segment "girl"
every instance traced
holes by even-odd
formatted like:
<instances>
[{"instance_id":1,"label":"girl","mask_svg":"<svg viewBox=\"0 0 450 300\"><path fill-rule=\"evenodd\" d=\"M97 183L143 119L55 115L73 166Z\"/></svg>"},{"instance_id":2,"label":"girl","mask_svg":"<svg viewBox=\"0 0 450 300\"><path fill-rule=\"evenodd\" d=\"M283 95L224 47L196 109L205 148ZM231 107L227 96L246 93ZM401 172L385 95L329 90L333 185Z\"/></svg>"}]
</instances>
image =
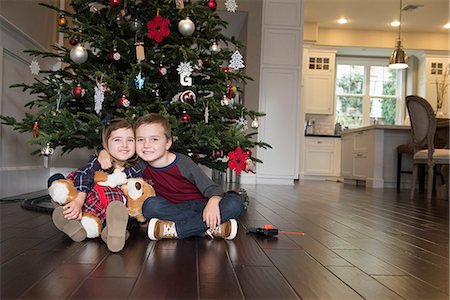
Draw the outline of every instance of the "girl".
<instances>
[{"instance_id":1,"label":"girl","mask_svg":"<svg viewBox=\"0 0 450 300\"><path fill-rule=\"evenodd\" d=\"M106 243L111 252L117 252L123 249L127 233L126 229L128 221L128 212L125 206L125 197L120 187L113 188L99 185L94 183L94 175L95 171L102 170L97 158L94 154L85 167L69 174L68 179L73 181L76 188L79 192L76 199L65 205L61 206L55 208L52 216L54 224L57 228L65 233L75 241L81 241L88 237L93 238L98 236L100 232L92 234L88 236L81 221L82 213L96 217L102 225L103 229L101 233L102 238ZM113 167L106 171L111 174L113 170L117 168L123 169L128 178L135 177L142 173L141 167L137 164L131 165L136 161L135 150L135 140L133 126L127 119L115 119L108 122L103 129L102 136L102 141L103 147L111 155L113 162ZM53 181L61 178L62 174L55 174L49 180L49 187Z\"/></svg>"}]
</instances>

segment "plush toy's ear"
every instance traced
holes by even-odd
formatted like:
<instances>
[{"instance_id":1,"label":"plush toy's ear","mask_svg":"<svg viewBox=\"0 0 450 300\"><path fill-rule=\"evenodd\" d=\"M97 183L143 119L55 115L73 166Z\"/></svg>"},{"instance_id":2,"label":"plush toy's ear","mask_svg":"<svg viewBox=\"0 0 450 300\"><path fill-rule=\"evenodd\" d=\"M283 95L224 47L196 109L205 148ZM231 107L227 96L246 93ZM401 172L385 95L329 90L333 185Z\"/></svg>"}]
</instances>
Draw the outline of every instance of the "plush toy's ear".
<instances>
[{"instance_id":1,"label":"plush toy's ear","mask_svg":"<svg viewBox=\"0 0 450 300\"><path fill-rule=\"evenodd\" d=\"M108 180L108 174L102 171L96 171L94 175L94 182L104 182Z\"/></svg>"},{"instance_id":2,"label":"plush toy's ear","mask_svg":"<svg viewBox=\"0 0 450 300\"><path fill-rule=\"evenodd\" d=\"M55 180L53 181L48 189L50 197L52 198L52 200L61 205L64 205L70 202L74 199L75 199L78 194L78 192L74 186L72 181L64 179L58 179L60 180Z\"/></svg>"},{"instance_id":3,"label":"plush toy's ear","mask_svg":"<svg viewBox=\"0 0 450 300\"><path fill-rule=\"evenodd\" d=\"M65 179L64 175L61 174L61 173L57 173L53 175L48 179L48 188L50 188L50 187L54 181L58 180Z\"/></svg>"}]
</instances>

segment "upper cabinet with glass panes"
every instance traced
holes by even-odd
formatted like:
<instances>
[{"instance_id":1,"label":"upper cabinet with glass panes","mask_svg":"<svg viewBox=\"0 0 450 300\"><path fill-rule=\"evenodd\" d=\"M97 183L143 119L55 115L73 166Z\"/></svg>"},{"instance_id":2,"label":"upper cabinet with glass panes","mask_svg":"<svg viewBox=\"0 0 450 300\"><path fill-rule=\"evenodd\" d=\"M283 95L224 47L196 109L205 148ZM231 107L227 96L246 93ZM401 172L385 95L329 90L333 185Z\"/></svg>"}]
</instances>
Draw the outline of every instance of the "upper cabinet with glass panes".
<instances>
[{"instance_id":1,"label":"upper cabinet with glass panes","mask_svg":"<svg viewBox=\"0 0 450 300\"><path fill-rule=\"evenodd\" d=\"M306 53L306 61L304 73L313 73L317 74L322 73L331 73L334 71L335 63L335 53L320 52L312 51Z\"/></svg>"}]
</instances>

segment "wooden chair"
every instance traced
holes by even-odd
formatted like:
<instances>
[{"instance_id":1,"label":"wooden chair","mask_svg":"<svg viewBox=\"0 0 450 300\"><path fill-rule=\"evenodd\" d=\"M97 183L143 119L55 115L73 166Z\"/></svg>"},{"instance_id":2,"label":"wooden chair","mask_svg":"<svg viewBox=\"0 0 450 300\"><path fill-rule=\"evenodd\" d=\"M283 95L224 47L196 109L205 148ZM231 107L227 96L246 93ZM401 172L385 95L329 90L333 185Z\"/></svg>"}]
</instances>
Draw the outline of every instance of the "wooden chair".
<instances>
[{"instance_id":1,"label":"wooden chair","mask_svg":"<svg viewBox=\"0 0 450 300\"><path fill-rule=\"evenodd\" d=\"M411 130L412 140L414 147L413 164L413 176L411 190L411 199L413 199L418 177L418 164L426 164L428 168L427 193L427 199L431 198L433 188L434 170L434 166L437 164L449 164L450 156L450 149L434 149L434 137L436 130L436 120L434 112L430 104L424 99L418 96L406 96L406 104L410 118L411 124Z\"/></svg>"}]
</instances>

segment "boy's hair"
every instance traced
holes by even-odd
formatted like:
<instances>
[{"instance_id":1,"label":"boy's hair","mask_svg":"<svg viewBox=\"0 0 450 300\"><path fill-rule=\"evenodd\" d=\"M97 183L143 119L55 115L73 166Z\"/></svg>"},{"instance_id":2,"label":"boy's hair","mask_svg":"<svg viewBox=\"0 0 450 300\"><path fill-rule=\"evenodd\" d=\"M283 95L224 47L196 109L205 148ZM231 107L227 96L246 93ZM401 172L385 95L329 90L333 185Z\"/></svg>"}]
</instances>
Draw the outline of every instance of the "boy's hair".
<instances>
[{"instance_id":1,"label":"boy's hair","mask_svg":"<svg viewBox=\"0 0 450 300\"><path fill-rule=\"evenodd\" d=\"M168 120L168 119L157 113L149 113L138 118L135 124L135 131L139 127L143 125L152 124L159 124L163 127L165 136L169 141L172 137L171 130L171 126Z\"/></svg>"},{"instance_id":2,"label":"boy's hair","mask_svg":"<svg viewBox=\"0 0 450 300\"><path fill-rule=\"evenodd\" d=\"M129 120L128 120L124 118L116 118L106 123L102 130L102 144L104 149L109 153L108 143L108 139L109 139L113 131L124 128L125 129L132 129L134 134L133 125ZM128 162L135 160L135 158L130 158ZM117 162L115 158L113 157L112 156L113 162Z\"/></svg>"}]
</instances>

